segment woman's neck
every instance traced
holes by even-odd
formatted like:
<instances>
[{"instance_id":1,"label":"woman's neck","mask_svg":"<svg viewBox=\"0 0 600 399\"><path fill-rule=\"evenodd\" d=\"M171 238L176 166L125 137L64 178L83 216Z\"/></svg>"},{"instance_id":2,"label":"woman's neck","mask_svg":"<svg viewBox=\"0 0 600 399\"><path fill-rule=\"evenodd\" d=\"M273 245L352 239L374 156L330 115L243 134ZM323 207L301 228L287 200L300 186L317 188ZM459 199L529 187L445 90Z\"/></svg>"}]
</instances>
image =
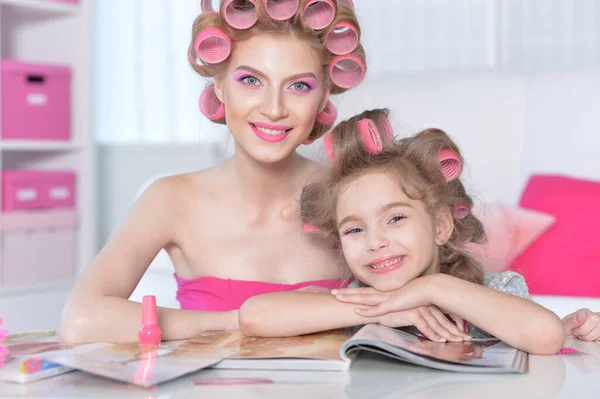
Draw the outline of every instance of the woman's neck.
<instances>
[{"instance_id":1,"label":"woman's neck","mask_svg":"<svg viewBox=\"0 0 600 399\"><path fill-rule=\"evenodd\" d=\"M306 159L294 152L284 159L278 162L272 163L259 162L244 152L238 152L230 161L230 172L237 191L242 199L249 204L253 204L259 209L263 209L267 206L288 205L291 199L298 200L305 179Z\"/></svg>"}]
</instances>

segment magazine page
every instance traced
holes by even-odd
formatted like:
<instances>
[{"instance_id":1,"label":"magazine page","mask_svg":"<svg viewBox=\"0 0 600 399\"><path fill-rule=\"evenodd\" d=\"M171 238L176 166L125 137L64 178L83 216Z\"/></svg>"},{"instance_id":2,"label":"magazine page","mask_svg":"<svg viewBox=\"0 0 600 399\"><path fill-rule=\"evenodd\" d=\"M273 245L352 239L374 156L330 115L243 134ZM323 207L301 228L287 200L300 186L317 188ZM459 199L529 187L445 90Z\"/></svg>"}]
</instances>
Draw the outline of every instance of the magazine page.
<instances>
[{"instance_id":1,"label":"magazine page","mask_svg":"<svg viewBox=\"0 0 600 399\"><path fill-rule=\"evenodd\" d=\"M235 354L213 366L215 368L254 369L320 370L348 370L350 361L342 358L340 354L340 348L347 339L351 337L351 332L342 330L333 330L324 332L292 337L268 338L246 336L239 331L212 332L202 333L193 338L188 342L197 344L201 342L211 349L220 349L233 350Z\"/></svg>"},{"instance_id":2,"label":"magazine page","mask_svg":"<svg viewBox=\"0 0 600 399\"><path fill-rule=\"evenodd\" d=\"M146 387L161 383L207 367L235 353L235 350L221 349L215 350L187 341L170 341L164 342L158 347L142 348L138 343L122 344L99 343L85 344L69 344L58 342L40 342L31 341L11 345L9 349L13 361L25 361L33 355L37 358L49 362L119 381Z\"/></svg>"},{"instance_id":3,"label":"magazine page","mask_svg":"<svg viewBox=\"0 0 600 399\"><path fill-rule=\"evenodd\" d=\"M50 333L42 332L31 332L20 334L10 335L8 341L3 343L9 352L4 362L4 366L0 368L0 381L6 381L22 383L27 383L69 372L71 368L55 363L50 362L41 358L40 354L58 350L71 349L77 347L74 345L56 342L58 339L54 332Z\"/></svg>"},{"instance_id":4,"label":"magazine page","mask_svg":"<svg viewBox=\"0 0 600 399\"><path fill-rule=\"evenodd\" d=\"M412 363L434 368L452 371L487 372L525 372L527 367L527 353L521 351L509 346L498 340L485 339L459 343L439 343L399 330L375 324L370 324L365 326L342 346L342 355L351 353L358 350L366 350L392 357Z\"/></svg>"}]
</instances>

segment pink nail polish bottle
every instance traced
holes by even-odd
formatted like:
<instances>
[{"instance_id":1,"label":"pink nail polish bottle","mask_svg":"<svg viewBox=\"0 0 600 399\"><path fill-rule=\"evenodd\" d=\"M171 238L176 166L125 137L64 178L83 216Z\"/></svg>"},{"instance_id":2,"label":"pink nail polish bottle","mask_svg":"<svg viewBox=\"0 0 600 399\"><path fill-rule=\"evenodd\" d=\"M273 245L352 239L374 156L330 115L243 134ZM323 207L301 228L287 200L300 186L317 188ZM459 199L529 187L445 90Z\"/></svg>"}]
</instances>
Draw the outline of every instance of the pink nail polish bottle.
<instances>
[{"instance_id":1,"label":"pink nail polish bottle","mask_svg":"<svg viewBox=\"0 0 600 399\"><path fill-rule=\"evenodd\" d=\"M138 332L139 343L142 345L160 345L161 341L161 331L158 322L156 303L155 296L144 296L142 306L142 325Z\"/></svg>"}]
</instances>

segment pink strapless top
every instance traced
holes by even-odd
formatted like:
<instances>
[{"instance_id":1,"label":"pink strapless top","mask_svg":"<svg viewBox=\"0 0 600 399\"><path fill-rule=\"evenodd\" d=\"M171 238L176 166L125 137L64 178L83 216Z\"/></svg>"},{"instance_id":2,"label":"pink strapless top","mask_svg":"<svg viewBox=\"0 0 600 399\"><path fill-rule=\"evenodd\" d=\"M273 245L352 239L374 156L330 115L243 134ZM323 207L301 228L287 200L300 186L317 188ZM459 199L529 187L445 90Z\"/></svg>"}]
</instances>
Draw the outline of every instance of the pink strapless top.
<instances>
[{"instance_id":1,"label":"pink strapless top","mask_svg":"<svg viewBox=\"0 0 600 399\"><path fill-rule=\"evenodd\" d=\"M301 288L313 285L323 287L329 289L340 288L344 282L341 279L309 281L295 284L282 284L254 281L223 279L212 277L202 277L194 279L182 279L174 274L178 287L177 296L181 309L192 310L219 311L226 311L238 309L249 298L253 296L272 292L289 291L297 290Z\"/></svg>"}]
</instances>

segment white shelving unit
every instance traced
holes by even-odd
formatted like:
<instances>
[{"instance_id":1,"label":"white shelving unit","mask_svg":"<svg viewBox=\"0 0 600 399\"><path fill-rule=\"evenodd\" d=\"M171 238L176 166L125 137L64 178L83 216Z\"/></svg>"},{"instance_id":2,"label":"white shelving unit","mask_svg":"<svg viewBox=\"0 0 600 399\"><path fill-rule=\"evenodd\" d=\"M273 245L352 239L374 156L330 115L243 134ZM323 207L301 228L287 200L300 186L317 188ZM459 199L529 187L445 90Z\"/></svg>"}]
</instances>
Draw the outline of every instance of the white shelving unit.
<instances>
[{"instance_id":1,"label":"white shelving unit","mask_svg":"<svg viewBox=\"0 0 600 399\"><path fill-rule=\"evenodd\" d=\"M93 129L93 36L95 0L80 0L79 4L70 4L47 0L0 0L0 58L29 62L69 65L72 71L71 90L71 140L67 142L49 141L30 141L0 140L0 170L10 168L68 169L76 171L77 179L76 208L79 216L77 247L78 258L77 274L89 264L96 252L96 194L95 143ZM68 294L77 276L63 281L42 282L33 286L0 288L0 315L4 320L5 328L12 331L55 328L59 327L61 312ZM2 261L0 257L0 271L2 271ZM0 212L0 226L3 220Z\"/></svg>"}]
</instances>

